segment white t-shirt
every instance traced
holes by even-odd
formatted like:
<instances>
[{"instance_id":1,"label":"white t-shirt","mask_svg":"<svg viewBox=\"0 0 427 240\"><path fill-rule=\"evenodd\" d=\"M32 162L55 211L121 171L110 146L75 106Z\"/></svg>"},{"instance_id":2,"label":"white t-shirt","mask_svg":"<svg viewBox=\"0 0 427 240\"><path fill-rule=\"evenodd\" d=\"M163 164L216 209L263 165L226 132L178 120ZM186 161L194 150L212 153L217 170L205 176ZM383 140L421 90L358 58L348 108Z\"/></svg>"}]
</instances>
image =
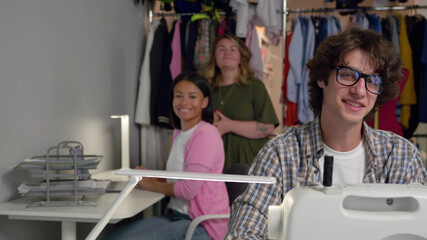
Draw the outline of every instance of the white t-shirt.
<instances>
[{"instance_id":1,"label":"white t-shirt","mask_svg":"<svg viewBox=\"0 0 427 240\"><path fill-rule=\"evenodd\" d=\"M184 162L184 154L186 145L189 140L192 136L197 126L196 124L194 127L186 131L181 131L176 137L173 143L166 166L166 171L184 171L185 167ZM171 197L167 207L169 208L188 215L188 201L183 199L175 198ZM177 179L167 179L167 182L177 182Z\"/></svg>"},{"instance_id":2,"label":"white t-shirt","mask_svg":"<svg viewBox=\"0 0 427 240\"><path fill-rule=\"evenodd\" d=\"M366 162L366 154L364 145L362 140L361 143L354 149L350 151L346 152L339 152L334 150L330 148L324 143L324 156L323 156L319 159L319 163L321 172L321 176L323 177L324 167L324 157L326 155L330 155L334 157L333 168L333 176L332 183L333 185L340 184L358 184L363 182L364 173Z\"/></svg>"}]
</instances>

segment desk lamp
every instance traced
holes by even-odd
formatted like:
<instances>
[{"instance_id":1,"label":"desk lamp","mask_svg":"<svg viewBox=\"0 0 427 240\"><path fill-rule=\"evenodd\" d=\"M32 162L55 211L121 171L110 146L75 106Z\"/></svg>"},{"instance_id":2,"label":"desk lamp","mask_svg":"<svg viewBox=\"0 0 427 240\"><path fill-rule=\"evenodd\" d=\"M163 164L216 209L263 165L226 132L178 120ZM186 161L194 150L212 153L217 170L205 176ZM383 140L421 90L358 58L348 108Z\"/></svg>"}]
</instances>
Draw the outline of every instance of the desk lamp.
<instances>
[{"instance_id":1,"label":"desk lamp","mask_svg":"<svg viewBox=\"0 0 427 240\"><path fill-rule=\"evenodd\" d=\"M241 175L225 174L199 173L156 170L127 169L120 169L114 173L118 175L130 176L130 180L114 201L108 210L104 214L86 238L86 240L95 240L109 221L114 213L121 203L143 177L150 177L174 179L196 180L209 181L237 182L246 183L256 183L273 184L277 181L274 177Z\"/></svg>"},{"instance_id":2,"label":"desk lamp","mask_svg":"<svg viewBox=\"0 0 427 240\"><path fill-rule=\"evenodd\" d=\"M110 117L114 119L120 119L121 121L121 169L129 169L130 167L130 153L129 155L130 150L129 139L129 115L111 115Z\"/></svg>"}]
</instances>

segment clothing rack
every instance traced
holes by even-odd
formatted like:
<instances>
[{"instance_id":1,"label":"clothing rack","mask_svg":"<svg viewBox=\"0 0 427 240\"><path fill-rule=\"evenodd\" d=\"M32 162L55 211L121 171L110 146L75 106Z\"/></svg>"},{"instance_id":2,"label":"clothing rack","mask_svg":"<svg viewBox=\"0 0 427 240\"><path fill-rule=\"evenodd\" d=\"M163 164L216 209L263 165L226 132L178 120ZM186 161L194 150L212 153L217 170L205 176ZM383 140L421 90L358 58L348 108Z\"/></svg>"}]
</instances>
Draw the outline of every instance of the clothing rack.
<instances>
[{"instance_id":1,"label":"clothing rack","mask_svg":"<svg viewBox=\"0 0 427 240\"><path fill-rule=\"evenodd\" d=\"M198 14L209 14L214 12L199 12L181 13L154 13L153 10L153 6L150 0L149 2L149 7L148 5L149 11L149 23L153 22L152 21L153 17L164 17L168 16L172 17L179 16L192 16ZM226 15L226 12L217 12L217 14L222 15Z\"/></svg>"},{"instance_id":2,"label":"clothing rack","mask_svg":"<svg viewBox=\"0 0 427 240\"><path fill-rule=\"evenodd\" d=\"M330 12L338 12L359 11L387 11L406 10L427 9L427 6L421 6L416 5L412 6L399 6L379 7L368 7L348 8L344 9L328 8L322 8L306 9L302 9L288 10L284 11L284 15L288 15L292 13L309 13Z\"/></svg>"},{"instance_id":3,"label":"clothing rack","mask_svg":"<svg viewBox=\"0 0 427 240\"><path fill-rule=\"evenodd\" d=\"M149 21L151 24L153 16L154 17L171 17L188 16L192 16L198 14L210 14L210 12L206 12L190 13L153 13L153 12L150 8L149 15ZM226 12L217 12L217 14L222 15L226 15Z\"/></svg>"},{"instance_id":4,"label":"clothing rack","mask_svg":"<svg viewBox=\"0 0 427 240\"><path fill-rule=\"evenodd\" d=\"M198 13L152 13L152 16L155 17L172 16L191 16L197 14L203 14L206 12L200 12ZM218 12L219 15L226 15L226 12ZM207 12L206 14L208 14Z\"/></svg>"},{"instance_id":5,"label":"clothing rack","mask_svg":"<svg viewBox=\"0 0 427 240\"><path fill-rule=\"evenodd\" d=\"M343 9L329 8L323 8L301 9L295 9L293 10L287 9L287 1L285 0L283 3L283 10L284 8L283 17L283 33L282 37L283 41L283 58L285 57L286 49L285 45L286 41L287 23L287 16L294 13L318 13L341 12L357 12L378 11L401 11L408 10L427 9L426 5L422 6L418 5L406 6L399 6L377 7L367 7L347 8ZM423 138L427 138L427 134L415 134L414 137Z\"/></svg>"},{"instance_id":6,"label":"clothing rack","mask_svg":"<svg viewBox=\"0 0 427 240\"><path fill-rule=\"evenodd\" d=\"M395 11L410 10L423 9L427 9L427 6L411 5L413 6L400 6L378 7L366 7L348 8L344 9L328 8L323 8L303 9L299 9L291 10L287 9L287 2L288 1L283 1L283 9L286 9L283 13L283 31L282 35L283 39L283 58L285 55L286 51L285 47L287 27L286 25L287 21L286 22L288 14L297 13L315 13L338 12L346 12L357 11L361 12L366 11Z\"/></svg>"},{"instance_id":7,"label":"clothing rack","mask_svg":"<svg viewBox=\"0 0 427 240\"><path fill-rule=\"evenodd\" d=\"M283 39L283 43L285 43L286 37L286 19L289 14L298 13L315 13L338 12L361 11L391 11L408 10L427 9L427 6L411 5L413 6L400 6L378 7L367 7L347 8L343 9L329 8L324 8L302 9L297 9L293 10L287 9L287 0L283 0L283 7L284 10L283 15L283 33L282 35ZM153 17L174 16L191 16L197 14L201 13L154 13L152 9L151 2L149 2L149 22L151 23ZM226 15L226 12L218 12L219 15ZM283 56L285 56L285 48L283 48Z\"/></svg>"}]
</instances>

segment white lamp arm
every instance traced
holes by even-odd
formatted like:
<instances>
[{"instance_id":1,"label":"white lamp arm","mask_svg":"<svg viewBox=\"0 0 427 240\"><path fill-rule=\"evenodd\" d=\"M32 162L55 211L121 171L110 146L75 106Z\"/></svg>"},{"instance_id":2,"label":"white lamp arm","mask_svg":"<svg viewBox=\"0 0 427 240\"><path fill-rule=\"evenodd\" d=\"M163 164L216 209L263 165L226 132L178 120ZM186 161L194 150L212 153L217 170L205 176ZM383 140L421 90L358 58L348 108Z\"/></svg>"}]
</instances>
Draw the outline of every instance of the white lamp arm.
<instances>
[{"instance_id":1,"label":"white lamp arm","mask_svg":"<svg viewBox=\"0 0 427 240\"><path fill-rule=\"evenodd\" d=\"M121 169L114 172L118 175L128 175L132 176L137 175L144 177L167 178L167 179L192 180L212 181L229 182L252 183L271 184L277 183L275 177L261 176L237 175L235 174L224 174L202 173L193 172L171 171L158 170L128 169Z\"/></svg>"},{"instance_id":2,"label":"white lamp arm","mask_svg":"<svg viewBox=\"0 0 427 240\"><path fill-rule=\"evenodd\" d=\"M108 223L114 213L123 201L134 188L138 182L142 179L142 176L140 176L132 175L128 183L125 187L120 193L109 208L91 231L87 237L86 236L86 240L95 240L102 231L103 229Z\"/></svg>"},{"instance_id":3,"label":"white lamp arm","mask_svg":"<svg viewBox=\"0 0 427 240\"><path fill-rule=\"evenodd\" d=\"M185 172L172 171L154 170L130 169L120 169L114 173L120 175L130 175L130 181L115 200L107 211L92 230L87 237L86 240L95 240L109 221L114 213L121 203L133 189L140 180L144 177L151 177L162 178L177 179L194 180L211 181L232 182L253 183L272 184L276 183L276 179L274 177L260 176L237 175L229 174L219 174L205 173Z\"/></svg>"}]
</instances>

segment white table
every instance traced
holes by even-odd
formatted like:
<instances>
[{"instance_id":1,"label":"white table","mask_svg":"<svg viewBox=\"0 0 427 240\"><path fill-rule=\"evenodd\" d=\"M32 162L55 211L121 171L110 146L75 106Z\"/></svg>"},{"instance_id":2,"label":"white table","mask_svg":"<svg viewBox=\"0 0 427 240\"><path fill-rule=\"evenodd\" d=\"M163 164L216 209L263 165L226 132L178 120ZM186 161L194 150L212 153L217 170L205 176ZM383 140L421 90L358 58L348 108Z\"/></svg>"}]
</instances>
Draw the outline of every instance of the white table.
<instances>
[{"instance_id":1,"label":"white table","mask_svg":"<svg viewBox=\"0 0 427 240\"><path fill-rule=\"evenodd\" d=\"M27 205L37 200L33 198L27 197L20 198L12 201L0 204L0 215L7 215L11 219L29 220L52 221L60 221L61 223L62 240L76 240L76 222L97 222L103 215L117 197L119 193L106 193L95 198L86 198L89 200L97 204L97 206L71 206L49 207L36 207L26 208ZM123 219L132 217L159 201L165 196L162 194L137 189L133 189L114 213L109 223L116 223Z\"/></svg>"}]
</instances>

